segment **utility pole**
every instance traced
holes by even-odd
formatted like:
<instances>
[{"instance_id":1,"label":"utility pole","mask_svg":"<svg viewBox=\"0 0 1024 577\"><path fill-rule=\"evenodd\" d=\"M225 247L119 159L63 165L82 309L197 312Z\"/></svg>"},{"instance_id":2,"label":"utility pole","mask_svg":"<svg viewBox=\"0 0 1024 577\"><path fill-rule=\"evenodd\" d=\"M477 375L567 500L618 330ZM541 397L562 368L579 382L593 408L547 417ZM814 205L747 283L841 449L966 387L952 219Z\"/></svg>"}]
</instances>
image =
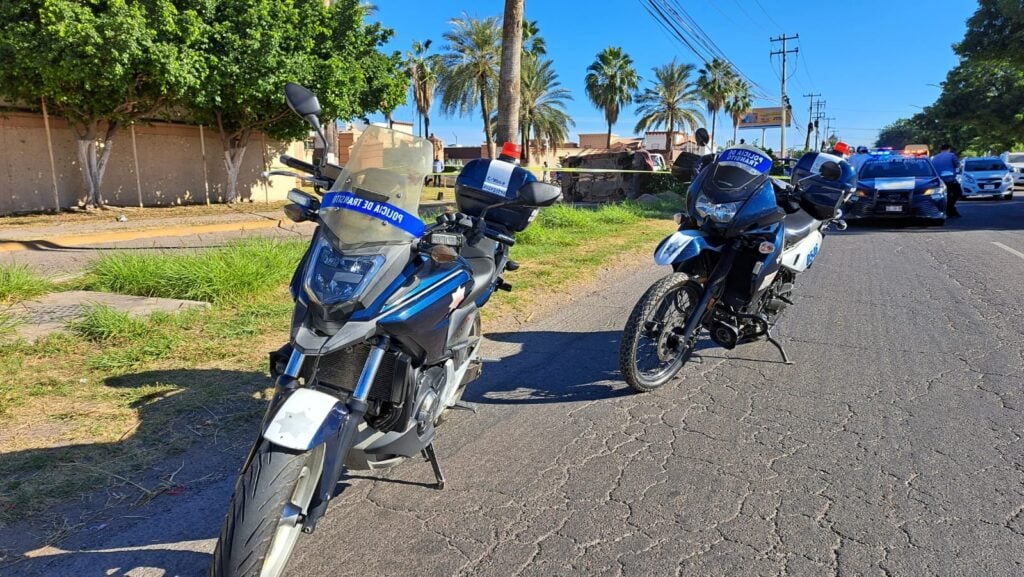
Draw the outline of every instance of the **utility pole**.
<instances>
[{"instance_id":1,"label":"utility pole","mask_svg":"<svg viewBox=\"0 0 1024 577\"><path fill-rule=\"evenodd\" d=\"M824 109L825 109L826 101L820 100L814 104L816 104L815 114L813 120L814 124L815 138L814 150L820 150L819 144L820 128L820 121L824 118L825 114Z\"/></svg>"},{"instance_id":2,"label":"utility pole","mask_svg":"<svg viewBox=\"0 0 1024 577\"><path fill-rule=\"evenodd\" d=\"M787 51L787 41L798 39L799 35L789 36L784 33L781 37L770 38L770 42L781 42L781 50L777 51L771 51L769 56L781 55L782 59L781 74L781 92L782 120L780 132L780 149L779 158L786 158L786 127L787 129L788 99L786 93L787 69L787 55L791 53L798 53L799 48L794 48Z\"/></svg>"},{"instance_id":3,"label":"utility pole","mask_svg":"<svg viewBox=\"0 0 1024 577\"><path fill-rule=\"evenodd\" d=\"M822 95L819 93L814 93L810 94L805 94L802 96L810 99L808 121L809 122L805 139L805 149L810 149L810 140L814 125L814 98Z\"/></svg>"},{"instance_id":4,"label":"utility pole","mask_svg":"<svg viewBox=\"0 0 1024 577\"><path fill-rule=\"evenodd\" d=\"M830 131L831 133L832 122L837 118L831 117L823 119L826 121L826 126L825 135L822 141L822 146L824 147L826 141L831 139Z\"/></svg>"}]
</instances>

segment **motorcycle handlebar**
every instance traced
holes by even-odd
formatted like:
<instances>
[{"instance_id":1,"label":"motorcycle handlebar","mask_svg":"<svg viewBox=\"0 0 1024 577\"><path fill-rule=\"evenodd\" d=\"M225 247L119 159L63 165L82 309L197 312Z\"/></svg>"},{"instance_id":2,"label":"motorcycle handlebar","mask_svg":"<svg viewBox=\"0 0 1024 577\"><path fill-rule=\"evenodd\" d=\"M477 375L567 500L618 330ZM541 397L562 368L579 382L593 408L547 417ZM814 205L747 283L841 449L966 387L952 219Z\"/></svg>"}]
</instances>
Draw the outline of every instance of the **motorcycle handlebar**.
<instances>
[{"instance_id":1,"label":"motorcycle handlebar","mask_svg":"<svg viewBox=\"0 0 1024 577\"><path fill-rule=\"evenodd\" d=\"M288 155L281 155L280 160L283 164L291 168L311 174L315 174L316 170L313 164L297 159Z\"/></svg>"},{"instance_id":2,"label":"motorcycle handlebar","mask_svg":"<svg viewBox=\"0 0 1024 577\"><path fill-rule=\"evenodd\" d=\"M514 246L515 242L516 242L514 238L508 235L496 231L488 227L485 227L483 232L484 236L490 239L509 246Z\"/></svg>"}]
</instances>

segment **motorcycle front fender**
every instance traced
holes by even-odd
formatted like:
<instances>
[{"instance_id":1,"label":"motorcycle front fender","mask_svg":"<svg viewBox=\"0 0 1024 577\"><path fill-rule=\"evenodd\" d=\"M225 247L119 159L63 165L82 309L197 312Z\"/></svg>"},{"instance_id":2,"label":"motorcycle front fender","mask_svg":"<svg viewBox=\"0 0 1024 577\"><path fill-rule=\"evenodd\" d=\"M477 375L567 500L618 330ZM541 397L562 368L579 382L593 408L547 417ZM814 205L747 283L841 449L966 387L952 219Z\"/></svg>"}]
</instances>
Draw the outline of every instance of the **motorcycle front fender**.
<instances>
[{"instance_id":1,"label":"motorcycle front fender","mask_svg":"<svg viewBox=\"0 0 1024 577\"><path fill-rule=\"evenodd\" d=\"M664 240L657 248L655 254L655 262L659 265L671 265L685 262L696 257L706 250L721 252L722 246L711 244L700 230L679 230Z\"/></svg>"},{"instance_id":2,"label":"motorcycle front fender","mask_svg":"<svg viewBox=\"0 0 1024 577\"><path fill-rule=\"evenodd\" d=\"M289 392L268 417L262 435L264 439L275 445L299 451L310 450L337 435L349 416L349 410L345 403L333 396L319 391L305 388L298 388Z\"/></svg>"}]
</instances>

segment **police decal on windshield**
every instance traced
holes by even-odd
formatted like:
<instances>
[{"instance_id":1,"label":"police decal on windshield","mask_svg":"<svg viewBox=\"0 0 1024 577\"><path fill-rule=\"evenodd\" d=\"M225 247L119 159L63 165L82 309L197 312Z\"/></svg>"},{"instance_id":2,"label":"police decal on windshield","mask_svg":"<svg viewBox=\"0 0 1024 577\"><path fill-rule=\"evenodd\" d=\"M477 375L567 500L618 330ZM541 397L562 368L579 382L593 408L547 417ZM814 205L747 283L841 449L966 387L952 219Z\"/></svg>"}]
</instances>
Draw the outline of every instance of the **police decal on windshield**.
<instances>
[{"instance_id":1,"label":"police decal on windshield","mask_svg":"<svg viewBox=\"0 0 1024 577\"><path fill-rule=\"evenodd\" d=\"M374 201L357 197L352 192L331 192L325 195L321 204L321 209L340 209L354 211L375 218L392 225L406 232L415 237L421 236L425 229L425 224L418 217L388 203Z\"/></svg>"},{"instance_id":2,"label":"police decal on windshield","mask_svg":"<svg viewBox=\"0 0 1024 577\"><path fill-rule=\"evenodd\" d=\"M772 160L767 156L752 150L740 148L728 149L721 153L718 160L719 163L729 163L737 165L743 168L750 169L762 174L768 173L772 166Z\"/></svg>"}]
</instances>

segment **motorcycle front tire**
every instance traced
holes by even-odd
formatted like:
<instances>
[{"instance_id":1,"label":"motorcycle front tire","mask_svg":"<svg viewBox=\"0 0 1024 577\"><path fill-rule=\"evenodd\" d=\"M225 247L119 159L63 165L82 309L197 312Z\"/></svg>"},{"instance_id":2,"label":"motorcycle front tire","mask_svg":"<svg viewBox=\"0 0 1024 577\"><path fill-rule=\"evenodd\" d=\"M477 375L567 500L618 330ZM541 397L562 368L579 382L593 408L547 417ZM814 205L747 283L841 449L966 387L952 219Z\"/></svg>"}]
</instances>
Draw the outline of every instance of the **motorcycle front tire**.
<instances>
[{"instance_id":1,"label":"motorcycle front tire","mask_svg":"<svg viewBox=\"0 0 1024 577\"><path fill-rule=\"evenodd\" d=\"M689 343L681 343L675 357L663 370L653 375L647 374L638 365L640 361L637 349L644 334L648 322L664 323L666 314L673 304L667 300L685 292L688 302L686 311L679 311L682 324L693 314L693 310L703 291L703 287L688 275L681 273L673 273L661 279L652 285L636 304L627 321L620 345L620 370L626 383L637 392L650 392L662 386L674 378L691 356L696 344L696 335L692 336ZM670 330L663 326L662 330Z\"/></svg>"},{"instance_id":2,"label":"motorcycle front tire","mask_svg":"<svg viewBox=\"0 0 1024 577\"><path fill-rule=\"evenodd\" d=\"M217 543L209 573L209 577L278 577L282 575L303 527L302 522L321 475L324 461L323 445L304 452L283 448L262 440L252 461L240 475Z\"/></svg>"}]
</instances>

